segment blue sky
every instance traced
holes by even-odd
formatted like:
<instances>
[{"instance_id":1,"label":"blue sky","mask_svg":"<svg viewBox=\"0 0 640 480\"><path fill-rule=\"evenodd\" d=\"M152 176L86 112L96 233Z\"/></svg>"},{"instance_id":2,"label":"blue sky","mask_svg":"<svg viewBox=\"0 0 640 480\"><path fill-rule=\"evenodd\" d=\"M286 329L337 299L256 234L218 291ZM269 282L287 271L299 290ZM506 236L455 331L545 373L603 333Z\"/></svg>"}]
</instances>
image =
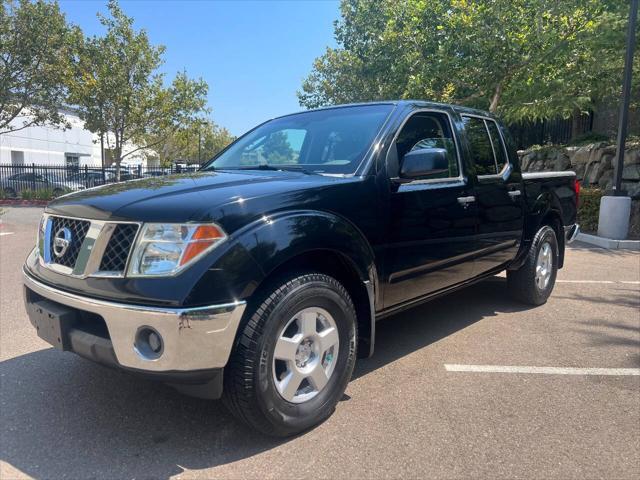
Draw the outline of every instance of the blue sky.
<instances>
[{"instance_id":1,"label":"blue sky","mask_svg":"<svg viewBox=\"0 0 640 480\"><path fill-rule=\"evenodd\" d=\"M134 18L136 29L145 28L153 43L166 45L165 62L161 69L170 78L184 68L190 77L203 77L210 86L209 102L214 120L237 136L266 119L301 109L295 93L311 69L313 60L324 52L326 46L335 46L333 35L333 21L339 17L339 2L330 0L312 1L215 1L121 0L120 5L127 15ZM60 4L69 21L80 26L87 35L101 33L101 27L96 16L97 11L106 12L106 0L62 0Z\"/></svg>"}]
</instances>

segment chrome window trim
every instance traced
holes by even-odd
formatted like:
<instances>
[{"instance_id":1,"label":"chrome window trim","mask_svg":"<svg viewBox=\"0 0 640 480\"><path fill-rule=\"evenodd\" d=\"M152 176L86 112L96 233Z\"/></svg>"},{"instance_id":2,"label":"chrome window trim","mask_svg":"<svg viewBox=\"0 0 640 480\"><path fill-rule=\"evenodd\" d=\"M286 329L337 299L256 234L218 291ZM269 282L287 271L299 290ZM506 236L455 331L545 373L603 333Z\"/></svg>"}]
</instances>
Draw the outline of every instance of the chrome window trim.
<instances>
[{"instance_id":1,"label":"chrome window trim","mask_svg":"<svg viewBox=\"0 0 640 480\"><path fill-rule=\"evenodd\" d=\"M44 225L44 232L39 232L39 263L43 267L60 274L82 279L90 277L111 278L124 278L127 270L120 272L105 272L99 270L101 261L110 239L118 224L137 224L138 229L127 258L126 266L127 268L136 241L142 226L142 222L128 221L108 221L48 213L44 213L42 221ZM72 220L87 221L90 225L73 268L68 267L54 263L50 253L52 217L64 218ZM40 240L41 233L44 237Z\"/></svg>"},{"instance_id":2,"label":"chrome window trim","mask_svg":"<svg viewBox=\"0 0 640 480\"><path fill-rule=\"evenodd\" d=\"M397 139L405 125L414 115L421 113L437 113L446 115L454 142L456 150L456 156L459 173L459 175L455 177L449 177L438 179L418 179L401 184L403 186L429 184L449 184L453 182L460 181L464 182L460 148L456 134L452 117L449 111L433 108L421 108L411 111L409 115L404 119L391 140L389 148L395 145ZM385 162L386 164L388 154L388 149L385 158ZM452 185L442 185L445 186L454 186Z\"/></svg>"}]
</instances>

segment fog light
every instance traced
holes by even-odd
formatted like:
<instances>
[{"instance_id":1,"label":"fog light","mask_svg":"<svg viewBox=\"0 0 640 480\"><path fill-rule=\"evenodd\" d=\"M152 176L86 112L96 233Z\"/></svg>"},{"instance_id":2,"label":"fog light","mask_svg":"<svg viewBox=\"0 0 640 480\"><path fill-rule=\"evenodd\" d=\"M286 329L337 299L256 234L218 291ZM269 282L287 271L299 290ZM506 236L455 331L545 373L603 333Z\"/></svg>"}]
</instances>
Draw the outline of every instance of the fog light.
<instances>
[{"instance_id":1,"label":"fog light","mask_svg":"<svg viewBox=\"0 0 640 480\"><path fill-rule=\"evenodd\" d=\"M160 357L163 352L163 341L161 335L153 328L145 326L140 328L137 332L134 347L137 353L146 360L154 360Z\"/></svg>"}]
</instances>

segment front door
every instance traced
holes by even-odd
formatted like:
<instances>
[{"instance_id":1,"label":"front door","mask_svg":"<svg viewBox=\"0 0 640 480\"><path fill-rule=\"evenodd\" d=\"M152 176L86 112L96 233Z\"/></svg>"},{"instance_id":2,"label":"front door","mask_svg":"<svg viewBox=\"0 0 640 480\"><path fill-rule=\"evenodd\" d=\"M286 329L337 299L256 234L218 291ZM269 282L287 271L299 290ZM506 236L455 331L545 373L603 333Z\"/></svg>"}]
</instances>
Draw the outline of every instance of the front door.
<instances>
[{"instance_id":1,"label":"front door","mask_svg":"<svg viewBox=\"0 0 640 480\"><path fill-rule=\"evenodd\" d=\"M477 208L472 199L472 192L462 174L460 150L450 117L445 111L423 110L416 112L407 120L390 148L387 158L387 169L391 177L398 173L404 154L418 148L443 148L448 151L449 171L434 178L424 178L393 186L390 194L389 227L385 249L385 280L384 307L388 308L433 293L469 279L473 276L473 255L477 248L475 237L477 229Z\"/></svg>"}]
</instances>

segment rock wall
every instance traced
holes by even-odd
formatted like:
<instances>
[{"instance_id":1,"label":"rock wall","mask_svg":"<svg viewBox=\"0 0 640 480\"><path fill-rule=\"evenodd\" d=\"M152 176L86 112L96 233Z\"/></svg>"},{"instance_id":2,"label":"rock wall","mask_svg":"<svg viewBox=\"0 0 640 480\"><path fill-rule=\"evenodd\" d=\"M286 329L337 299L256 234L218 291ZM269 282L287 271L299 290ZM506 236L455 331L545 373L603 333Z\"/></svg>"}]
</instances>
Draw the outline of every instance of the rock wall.
<instances>
[{"instance_id":1,"label":"rock wall","mask_svg":"<svg viewBox=\"0 0 640 480\"><path fill-rule=\"evenodd\" d=\"M584 187L596 187L606 190L610 189L613 183L613 166L616 150L615 145L604 143L596 143L578 147L566 147L550 146L519 152L522 170L532 172L574 170ZM635 200L640 199L640 144L630 144L625 151L622 188Z\"/></svg>"}]
</instances>

